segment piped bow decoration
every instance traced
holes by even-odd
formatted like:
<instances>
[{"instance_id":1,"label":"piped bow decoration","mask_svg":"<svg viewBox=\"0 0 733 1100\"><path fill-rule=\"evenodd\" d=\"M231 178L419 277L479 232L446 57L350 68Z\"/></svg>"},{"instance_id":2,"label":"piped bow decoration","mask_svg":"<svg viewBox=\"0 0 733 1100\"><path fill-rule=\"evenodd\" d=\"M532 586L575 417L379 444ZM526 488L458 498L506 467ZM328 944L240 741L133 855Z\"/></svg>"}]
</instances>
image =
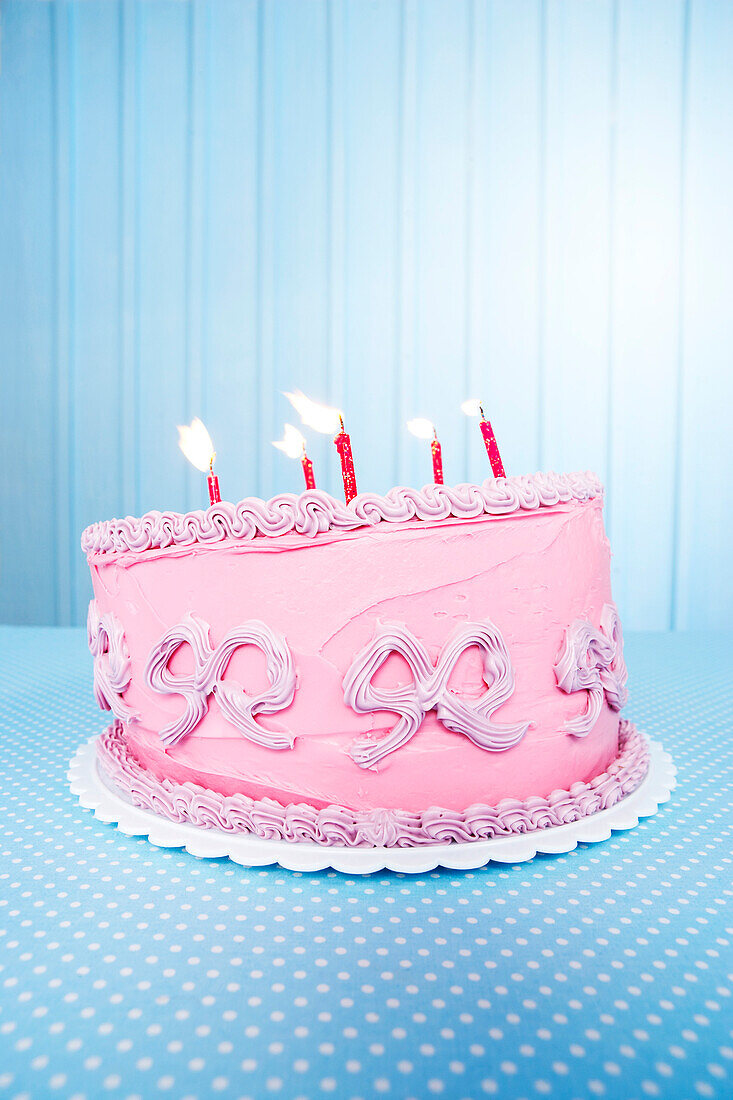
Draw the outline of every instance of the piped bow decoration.
<instances>
[{"instance_id":1,"label":"piped bow decoration","mask_svg":"<svg viewBox=\"0 0 733 1100\"><path fill-rule=\"evenodd\" d=\"M387 734L377 739L368 733L353 740L350 754L361 768L370 768L409 742L418 730L428 712L434 709L438 718L445 727L467 737L477 746L488 751L503 751L518 743L531 723L503 724L493 721L493 714L514 692L514 674L506 645L500 632L489 620L461 625L445 644L434 667L424 645L403 625L380 625L373 639L354 659L343 681L345 702L357 713L390 711L398 715L398 721ZM485 690L478 698L465 699L451 690L449 681L461 655L474 646L481 651ZM412 682L395 688L381 688L373 685L374 676L392 654L402 657L412 672Z\"/></svg>"},{"instance_id":2,"label":"piped bow decoration","mask_svg":"<svg viewBox=\"0 0 733 1100\"><path fill-rule=\"evenodd\" d=\"M131 682L130 658L121 624L112 613L101 613L97 601L93 599L89 605L87 621L87 637L89 648L94 660L93 683L94 696L100 708L111 711L118 719L129 722L139 717L136 711L127 704L121 696Z\"/></svg>"},{"instance_id":3,"label":"piped bow decoration","mask_svg":"<svg viewBox=\"0 0 733 1100\"><path fill-rule=\"evenodd\" d=\"M554 667L558 687L567 694L583 690L587 692L587 702L584 712L565 723L564 732L584 738L599 719L604 699L613 710L620 711L627 701L627 671L623 656L623 640L620 620L615 605L603 604L600 620L600 629L595 629L588 620L575 620L566 630L563 645Z\"/></svg>"},{"instance_id":4,"label":"piped bow decoration","mask_svg":"<svg viewBox=\"0 0 733 1100\"><path fill-rule=\"evenodd\" d=\"M148 686L162 694L179 694L186 704L182 715L159 732L164 744L173 745L192 732L207 712L210 698L214 694L224 716L247 739L261 746L276 750L292 749L294 739L289 732L268 730L255 720L256 714L272 714L287 708L293 700L297 680L291 653L284 638L259 621L251 620L229 631L218 646L211 645L209 624L194 613L187 613L181 622L166 632L153 649L147 663L145 676ZM248 645L257 646L265 656L269 685L262 692L249 696L239 683L222 679L231 659L238 649ZM194 671L186 674L172 672L169 662L184 645L190 646L194 659Z\"/></svg>"}]
</instances>

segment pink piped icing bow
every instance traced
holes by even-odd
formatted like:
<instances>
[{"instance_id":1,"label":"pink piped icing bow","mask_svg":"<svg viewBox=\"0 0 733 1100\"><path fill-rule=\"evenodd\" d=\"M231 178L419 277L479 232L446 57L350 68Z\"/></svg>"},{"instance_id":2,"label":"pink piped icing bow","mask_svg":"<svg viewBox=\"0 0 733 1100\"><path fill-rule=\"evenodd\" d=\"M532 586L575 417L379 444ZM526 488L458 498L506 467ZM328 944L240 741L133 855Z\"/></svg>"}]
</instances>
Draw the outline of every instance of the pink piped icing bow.
<instances>
[{"instance_id":1,"label":"pink piped icing bow","mask_svg":"<svg viewBox=\"0 0 733 1100\"><path fill-rule=\"evenodd\" d=\"M493 713L512 695L514 688L514 673L504 639L498 629L489 620L461 625L445 644L434 667L424 646L404 625L381 625L371 642L356 656L343 681L345 702L358 713L390 711L399 715L398 723L384 736L375 740L370 733L354 739L349 753L361 768L370 768L412 740L429 710L435 709L439 720L450 730L465 735L477 746L488 751L503 751L518 743L529 728L529 723L500 724L492 720ZM481 650L486 691L477 699L468 702L448 688L449 680L462 653L475 646ZM373 677L393 653L402 657L409 667L413 678L411 683L390 689L374 687Z\"/></svg>"},{"instance_id":2,"label":"pink piped icing bow","mask_svg":"<svg viewBox=\"0 0 733 1100\"><path fill-rule=\"evenodd\" d=\"M604 604L601 614L599 631L586 620L575 620L566 630L562 649L554 666L558 688L569 694L583 690L587 692L587 704L583 713L565 723L565 732L580 737L586 736L599 718L604 698L612 709L620 711L627 701L627 671L623 657L623 639L620 621L615 604Z\"/></svg>"},{"instance_id":3,"label":"pink piped icing bow","mask_svg":"<svg viewBox=\"0 0 733 1100\"><path fill-rule=\"evenodd\" d=\"M224 716L249 740L270 749L283 750L292 748L294 738L286 731L279 732L266 729L254 719L257 713L272 714L289 706L294 697L296 676L291 653L284 638L259 621L251 620L229 631L218 646L211 645L209 624L194 613L187 613L181 622L166 632L153 649L146 665L145 676L148 686L161 694L181 694L186 704L182 715L160 731L160 739L171 746L189 734L201 720L208 709L210 696L214 693ZM246 645L255 645L265 654L269 685L265 690L249 697L239 684L222 679L235 650ZM174 654L184 645L190 646L194 657L194 671L189 674L174 673L169 667Z\"/></svg>"},{"instance_id":4,"label":"pink piped icing bow","mask_svg":"<svg viewBox=\"0 0 733 1100\"><path fill-rule=\"evenodd\" d=\"M87 622L87 637L89 648L94 660L93 685L95 699L102 710L110 710L119 720L132 721L139 716L123 699L123 693L131 682L130 658L121 624L112 613L101 613L97 601L93 599L89 604Z\"/></svg>"}]
</instances>

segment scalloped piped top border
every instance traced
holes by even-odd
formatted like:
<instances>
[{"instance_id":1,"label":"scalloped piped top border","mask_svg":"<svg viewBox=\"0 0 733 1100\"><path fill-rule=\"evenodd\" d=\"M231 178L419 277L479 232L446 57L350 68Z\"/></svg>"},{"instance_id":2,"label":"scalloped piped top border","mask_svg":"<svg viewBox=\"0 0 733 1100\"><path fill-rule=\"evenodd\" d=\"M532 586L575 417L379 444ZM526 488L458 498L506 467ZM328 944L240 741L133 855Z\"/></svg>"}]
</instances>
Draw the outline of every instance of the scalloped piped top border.
<instances>
[{"instance_id":1,"label":"scalloped piped top border","mask_svg":"<svg viewBox=\"0 0 733 1100\"><path fill-rule=\"evenodd\" d=\"M562 474L552 473L489 479L481 485L462 484L452 487L432 484L420 489L397 487L385 494L361 493L347 506L322 490L311 490L298 494L280 494L267 501L252 496L235 504L223 502L206 509L185 513L151 511L139 518L130 517L97 522L84 530L80 545L88 557L228 541L246 541L259 537L280 537L294 532L311 539L327 531L349 531L384 523L402 523L412 520L434 522L452 518L468 519L484 515L501 515L531 511L573 501L583 502L603 496L603 487L593 472Z\"/></svg>"}]
</instances>

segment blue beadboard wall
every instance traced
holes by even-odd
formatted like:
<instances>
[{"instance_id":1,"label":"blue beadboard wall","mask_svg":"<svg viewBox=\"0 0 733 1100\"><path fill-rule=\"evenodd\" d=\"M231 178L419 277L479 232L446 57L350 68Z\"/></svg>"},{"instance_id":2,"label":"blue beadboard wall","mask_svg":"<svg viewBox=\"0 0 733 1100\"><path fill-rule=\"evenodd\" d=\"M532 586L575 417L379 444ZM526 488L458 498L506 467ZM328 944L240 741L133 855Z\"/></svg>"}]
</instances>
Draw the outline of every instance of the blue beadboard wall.
<instances>
[{"instance_id":1,"label":"blue beadboard wall","mask_svg":"<svg viewBox=\"0 0 733 1100\"><path fill-rule=\"evenodd\" d=\"M177 448L175 425L200 413L214 435L224 497L299 489L300 469L269 446L290 414L280 391L295 386L346 409L362 490L428 480L429 450L403 430L409 415L431 416L440 428L447 481L479 479L488 473L478 431L458 411L464 396L483 394L510 472L594 468L608 485L607 521L614 552L614 588L626 627L652 629L729 627L733 611L731 578L733 353L733 4L711 0L268 0L48 0L5 0L0 8L0 619L20 623L73 623L84 619L90 584L77 541L82 527L96 519L158 507L184 509L204 503L203 477L188 469ZM313 438L310 447L320 485L338 492L337 454L328 438Z\"/></svg>"}]
</instances>

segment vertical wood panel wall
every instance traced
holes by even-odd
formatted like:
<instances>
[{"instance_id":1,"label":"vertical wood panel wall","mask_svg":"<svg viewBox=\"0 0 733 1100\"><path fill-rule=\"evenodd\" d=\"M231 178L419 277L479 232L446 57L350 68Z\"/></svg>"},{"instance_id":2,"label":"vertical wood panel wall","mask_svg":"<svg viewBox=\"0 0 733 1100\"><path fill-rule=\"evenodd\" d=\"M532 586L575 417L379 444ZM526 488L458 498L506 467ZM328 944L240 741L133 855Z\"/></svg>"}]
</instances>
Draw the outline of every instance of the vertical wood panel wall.
<instances>
[{"instance_id":1,"label":"vertical wood panel wall","mask_svg":"<svg viewBox=\"0 0 733 1100\"><path fill-rule=\"evenodd\" d=\"M406 417L426 414L440 425L447 481L484 477L486 455L457 407L465 395L483 394L511 472L592 467L605 480L617 599L628 628L728 627L732 616L730 411L733 404L733 5L715 0L110 0L5 0L0 11L0 619L20 623L80 623L90 594L78 533L95 519L157 507L187 509L203 503L203 478L187 468L176 447L175 424L200 413L216 438L223 493L230 497L298 489L300 469L269 446L290 414L280 391L295 386L346 408L363 490L427 481L429 452L403 430ZM338 469L331 441L315 437L310 448L321 486L338 492Z\"/></svg>"}]
</instances>

